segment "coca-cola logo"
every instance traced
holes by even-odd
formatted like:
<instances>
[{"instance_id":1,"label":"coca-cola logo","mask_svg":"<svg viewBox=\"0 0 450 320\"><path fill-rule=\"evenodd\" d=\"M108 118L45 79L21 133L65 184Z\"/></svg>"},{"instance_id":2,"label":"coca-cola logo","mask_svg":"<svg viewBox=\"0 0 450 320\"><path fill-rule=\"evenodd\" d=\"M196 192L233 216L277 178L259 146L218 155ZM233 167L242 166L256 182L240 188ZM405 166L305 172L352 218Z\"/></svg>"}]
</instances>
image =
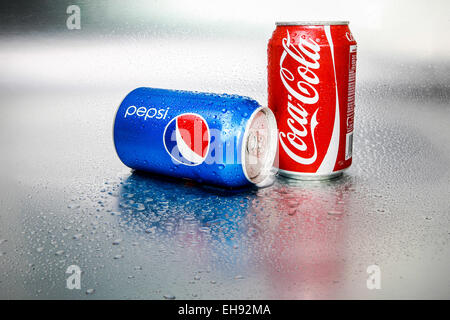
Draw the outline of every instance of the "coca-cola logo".
<instances>
[{"instance_id":1,"label":"coca-cola logo","mask_svg":"<svg viewBox=\"0 0 450 320\"><path fill-rule=\"evenodd\" d=\"M286 121L287 127L290 131L284 132L280 131L279 136L279 140L282 148L292 159L298 163L306 165L314 163L317 158L317 148L314 133L318 122L316 118L319 107L315 108L310 123L308 120L311 108L305 108L305 105L313 105L317 103L319 99L319 94L316 88L320 81L319 77L314 72L320 68L319 58L320 60L320 47L313 39L302 36L298 40L298 45L291 43L291 37L287 30L287 37L282 39L283 52L280 59L280 76L283 84L288 93L287 111L289 115ZM290 61L293 59L297 68L293 70L291 62L291 70L284 66L285 61ZM300 155L313 147L313 153L308 158ZM307 138L311 135L311 139Z\"/></svg>"},{"instance_id":2,"label":"coca-cola logo","mask_svg":"<svg viewBox=\"0 0 450 320\"><path fill-rule=\"evenodd\" d=\"M351 42L355 41L355 40L353 36L350 32L346 32L345 37L346 35L347 40Z\"/></svg>"}]
</instances>

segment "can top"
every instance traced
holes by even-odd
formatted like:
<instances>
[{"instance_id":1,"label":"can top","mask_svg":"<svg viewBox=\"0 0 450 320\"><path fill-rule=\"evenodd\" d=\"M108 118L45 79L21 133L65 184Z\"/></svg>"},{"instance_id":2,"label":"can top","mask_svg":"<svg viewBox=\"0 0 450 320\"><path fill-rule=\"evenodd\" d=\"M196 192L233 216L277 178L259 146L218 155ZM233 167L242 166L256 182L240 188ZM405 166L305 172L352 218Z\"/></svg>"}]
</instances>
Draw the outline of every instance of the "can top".
<instances>
[{"instance_id":1,"label":"can top","mask_svg":"<svg viewBox=\"0 0 450 320\"><path fill-rule=\"evenodd\" d=\"M349 23L349 21L294 21L290 22L275 22L276 26L299 26L303 25L307 26L316 25L348 25Z\"/></svg>"},{"instance_id":2,"label":"can top","mask_svg":"<svg viewBox=\"0 0 450 320\"><path fill-rule=\"evenodd\" d=\"M275 172L273 172L273 165L276 154L277 142L277 127L275 117L270 109L261 107L255 110L248 121L244 135L242 147L242 160L244 175L250 182L258 186L265 186L270 184Z\"/></svg>"}]
</instances>

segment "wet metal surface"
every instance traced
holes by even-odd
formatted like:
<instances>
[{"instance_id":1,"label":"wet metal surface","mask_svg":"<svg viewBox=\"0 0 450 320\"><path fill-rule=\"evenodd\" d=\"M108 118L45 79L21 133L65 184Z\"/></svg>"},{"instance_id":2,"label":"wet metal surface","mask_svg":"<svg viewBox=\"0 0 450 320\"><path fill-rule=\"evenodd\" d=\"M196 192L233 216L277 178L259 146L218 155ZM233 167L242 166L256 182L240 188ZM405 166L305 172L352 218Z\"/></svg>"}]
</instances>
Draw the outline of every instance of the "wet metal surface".
<instances>
[{"instance_id":1,"label":"wet metal surface","mask_svg":"<svg viewBox=\"0 0 450 320\"><path fill-rule=\"evenodd\" d=\"M242 94L255 98L262 104L266 102L265 48L270 31L248 41L227 37L204 40L194 37L168 38L136 33L132 37L110 34L69 37L65 33L3 34L0 43L0 215L0 298L88 299L111 298L241 299L388 298L450 298L450 279L447 274L450 263L450 93L448 78L450 62L442 60L440 71L421 59L409 64L364 52L365 38L357 39L362 48L359 54L353 166L338 180L319 182L297 182L279 177L272 186L262 189L230 191L130 171L117 159L112 142L112 123L116 109L127 92L140 85ZM77 265L81 270L81 290L66 289L67 267ZM369 290L367 267L378 265L381 272L381 289ZM238 48L246 48L243 57Z\"/></svg>"}]
</instances>

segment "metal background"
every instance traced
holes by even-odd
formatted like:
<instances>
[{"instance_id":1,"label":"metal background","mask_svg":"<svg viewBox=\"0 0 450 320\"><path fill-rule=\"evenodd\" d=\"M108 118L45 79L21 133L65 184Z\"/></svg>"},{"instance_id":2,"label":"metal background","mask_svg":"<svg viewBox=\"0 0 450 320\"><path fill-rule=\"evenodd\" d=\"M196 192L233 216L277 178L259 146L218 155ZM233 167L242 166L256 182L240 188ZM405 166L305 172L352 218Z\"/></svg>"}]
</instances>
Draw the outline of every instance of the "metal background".
<instances>
[{"instance_id":1,"label":"metal background","mask_svg":"<svg viewBox=\"0 0 450 320\"><path fill-rule=\"evenodd\" d=\"M3 1L0 8L0 298L52 298L65 299L128 298L182 298L189 299L266 298L271 299L296 298L450 298L449 262L450 156L450 41L449 1L278 1L269 4L258 1L97 1ZM111 136L112 121L118 104L131 89L142 86L243 94L266 104L266 46L277 20L347 20L358 43L357 92L353 165L340 181L299 183L281 179L267 189L232 192L131 173L116 157ZM73 3L81 7L81 30L66 29L66 8ZM66 289L66 268L76 264L82 269L81 290ZM381 290L368 290L366 268L377 264L381 270Z\"/></svg>"}]
</instances>

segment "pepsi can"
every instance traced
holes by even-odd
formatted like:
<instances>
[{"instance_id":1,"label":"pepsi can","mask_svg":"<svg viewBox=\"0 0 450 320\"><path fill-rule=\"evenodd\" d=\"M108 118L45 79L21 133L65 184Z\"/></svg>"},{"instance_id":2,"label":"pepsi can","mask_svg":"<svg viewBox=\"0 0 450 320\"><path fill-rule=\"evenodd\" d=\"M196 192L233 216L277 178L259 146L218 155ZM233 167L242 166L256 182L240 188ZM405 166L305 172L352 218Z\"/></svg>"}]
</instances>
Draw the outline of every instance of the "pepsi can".
<instances>
[{"instance_id":1,"label":"pepsi can","mask_svg":"<svg viewBox=\"0 0 450 320\"><path fill-rule=\"evenodd\" d=\"M260 106L256 101L249 98L235 95L217 94L150 88L137 88L128 94L120 105L115 116L113 137L116 151L121 161L130 168L169 176L194 180L198 182L229 187L240 187L248 185L264 186L271 183L274 174L273 163L275 158L277 145L277 129L275 117L270 109Z\"/></svg>"}]
</instances>

